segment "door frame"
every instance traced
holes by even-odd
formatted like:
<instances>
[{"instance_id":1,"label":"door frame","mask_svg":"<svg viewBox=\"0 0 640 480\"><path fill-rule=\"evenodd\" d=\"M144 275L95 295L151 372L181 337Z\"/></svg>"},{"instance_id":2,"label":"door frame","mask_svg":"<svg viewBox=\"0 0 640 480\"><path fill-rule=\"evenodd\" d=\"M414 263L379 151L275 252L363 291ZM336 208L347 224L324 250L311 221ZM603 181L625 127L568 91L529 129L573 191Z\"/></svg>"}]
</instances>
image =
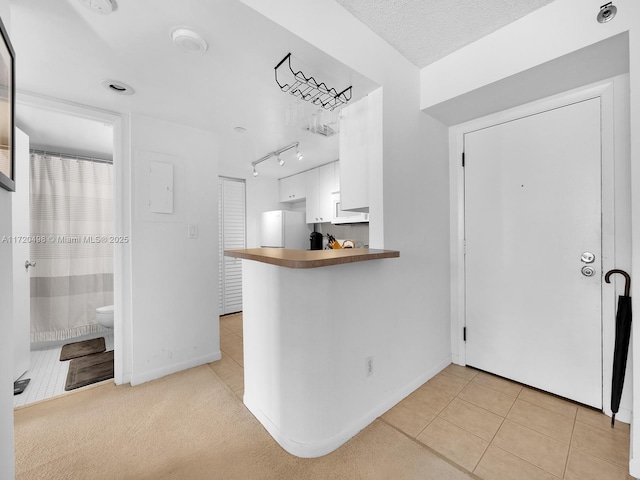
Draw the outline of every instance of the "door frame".
<instances>
[{"instance_id":1,"label":"door frame","mask_svg":"<svg viewBox=\"0 0 640 480\"><path fill-rule=\"evenodd\" d=\"M41 109L96 121L100 121L113 126L113 205L114 233L119 236L126 236L131 240L131 215L130 130L129 115L78 104L54 98L18 91L16 95L16 105L26 105ZM132 308L130 287L131 283L131 243L123 243L114 249L114 327L114 383L118 385L129 383L131 375L132 340L131 336Z\"/></svg>"},{"instance_id":2,"label":"door frame","mask_svg":"<svg viewBox=\"0 0 640 480\"><path fill-rule=\"evenodd\" d=\"M465 133L514 120L589 99L599 97L601 101L602 151L601 165L602 225L602 263L603 273L615 267L614 204L614 166L615 162L614 149L614 79L603 81L489 115L453 126L449 130L450 216L450 226L451 346L453 363L466 366L466 347L463 335L463 329L466 323L465 296L465 265L464 242L465 222L464 199L464 171L462 165L462 157ZM615 299L617 295L613 295L611 289L602 288L602 360L603 410L610 415L611 375L615 328L615 318L609 318L608 312L615 312ZM631 412L621 409L617 417L624 422L631 422ZM619 292L619 284L614 291Z\"/></svg>"}]
</instances>

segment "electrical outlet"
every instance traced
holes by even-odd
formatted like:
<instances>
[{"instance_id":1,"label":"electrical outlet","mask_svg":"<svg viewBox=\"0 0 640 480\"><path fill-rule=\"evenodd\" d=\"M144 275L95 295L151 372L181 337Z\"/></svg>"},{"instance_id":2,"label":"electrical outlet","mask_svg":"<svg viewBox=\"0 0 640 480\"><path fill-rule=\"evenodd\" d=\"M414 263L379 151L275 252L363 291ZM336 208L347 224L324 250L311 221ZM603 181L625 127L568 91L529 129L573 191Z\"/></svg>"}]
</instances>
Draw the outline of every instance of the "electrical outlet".
<instances>
[{"instance_id":1,"label":"electrical outlet","mask_svg":"<svg viewBox=\"0 0 640 480\"><path fill-rule=\"evenodd\" d=\"M366 376L370 376L373 375L373 356L370 356L365 359L366 375Z\"/></svg>"}]
</instances>

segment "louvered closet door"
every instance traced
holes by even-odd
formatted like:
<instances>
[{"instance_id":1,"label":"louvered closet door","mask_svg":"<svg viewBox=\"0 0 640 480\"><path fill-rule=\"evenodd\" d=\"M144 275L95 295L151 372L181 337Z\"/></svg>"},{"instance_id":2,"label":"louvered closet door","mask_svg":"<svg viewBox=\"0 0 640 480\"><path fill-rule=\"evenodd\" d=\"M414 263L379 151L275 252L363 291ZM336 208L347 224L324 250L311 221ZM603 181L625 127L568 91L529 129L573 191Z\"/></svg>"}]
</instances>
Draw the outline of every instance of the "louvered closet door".
<instances>
[{"instance_id":1,"label":"louvered closet door","mask_svg":"<svg viewBox=\"0 0 640 480\"><path fill-rule=\"evenodd\" d=\"M219 254L220 278L219 310L221 315L242 311L242 275L241 260L224 256L224 250L246 248L245 194L245 180L219 177L219 240L220 250Z\"/></svg>"}]
</instances>

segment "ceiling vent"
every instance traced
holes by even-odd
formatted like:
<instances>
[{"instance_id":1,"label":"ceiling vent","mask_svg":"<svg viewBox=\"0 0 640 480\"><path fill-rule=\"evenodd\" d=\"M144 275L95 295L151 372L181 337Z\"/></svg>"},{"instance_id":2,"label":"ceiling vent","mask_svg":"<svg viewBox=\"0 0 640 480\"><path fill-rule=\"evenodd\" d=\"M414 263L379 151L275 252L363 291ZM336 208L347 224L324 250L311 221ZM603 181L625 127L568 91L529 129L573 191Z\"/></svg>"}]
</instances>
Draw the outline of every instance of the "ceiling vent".
<instances>
[{"instance_id":1,"label":"ceiling vent","mask_svg":"<svg viewBox=\"0 0 640 480\"><path fill-rule=\"evenodd\" d=\"M130 86L122 82L116 80L108 79L104 79L100 81L102 86L113 93L116 93L122 95L131 95L135 93L135 90Z\"/></svg>"},{"instance_id":2,"label":"ceiling vent","mask_svg":"<svg viewBox=\"0 0 640 480\"><path fill-rule=\"evenodd\" d=\"M110 14L117 10L117 4L115 0L79 0L82 4L89 8L93 11L101 14L106 15Z\"/></svg>"}]
</instances>

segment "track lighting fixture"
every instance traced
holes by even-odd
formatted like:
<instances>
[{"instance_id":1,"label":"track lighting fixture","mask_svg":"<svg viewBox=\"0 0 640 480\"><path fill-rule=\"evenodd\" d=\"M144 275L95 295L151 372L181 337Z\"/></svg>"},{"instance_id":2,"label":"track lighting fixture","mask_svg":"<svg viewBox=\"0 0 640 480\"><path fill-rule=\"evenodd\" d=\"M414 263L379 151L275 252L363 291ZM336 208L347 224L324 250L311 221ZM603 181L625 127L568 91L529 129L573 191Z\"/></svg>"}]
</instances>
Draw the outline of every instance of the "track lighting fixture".
<instances>
[{"instance_id":1,"label":"track lighting fixture","mask_svg":"<svg viewBox=\"0 0 640 480\"><path fill-rule=\"evenodd\" d=\"M253 170L253 175L256 176L258 175L256 168L257 165L273 157L277 157L278 163L280 166L284 166L285 162L281 155L284 152L294 148L296 149L296 156L298 160L303 160L303 154L299 150L299 142L294 142L294 143L275 151L269 153L263 157L251 163Z\"/></svg>"}]
</instances>

